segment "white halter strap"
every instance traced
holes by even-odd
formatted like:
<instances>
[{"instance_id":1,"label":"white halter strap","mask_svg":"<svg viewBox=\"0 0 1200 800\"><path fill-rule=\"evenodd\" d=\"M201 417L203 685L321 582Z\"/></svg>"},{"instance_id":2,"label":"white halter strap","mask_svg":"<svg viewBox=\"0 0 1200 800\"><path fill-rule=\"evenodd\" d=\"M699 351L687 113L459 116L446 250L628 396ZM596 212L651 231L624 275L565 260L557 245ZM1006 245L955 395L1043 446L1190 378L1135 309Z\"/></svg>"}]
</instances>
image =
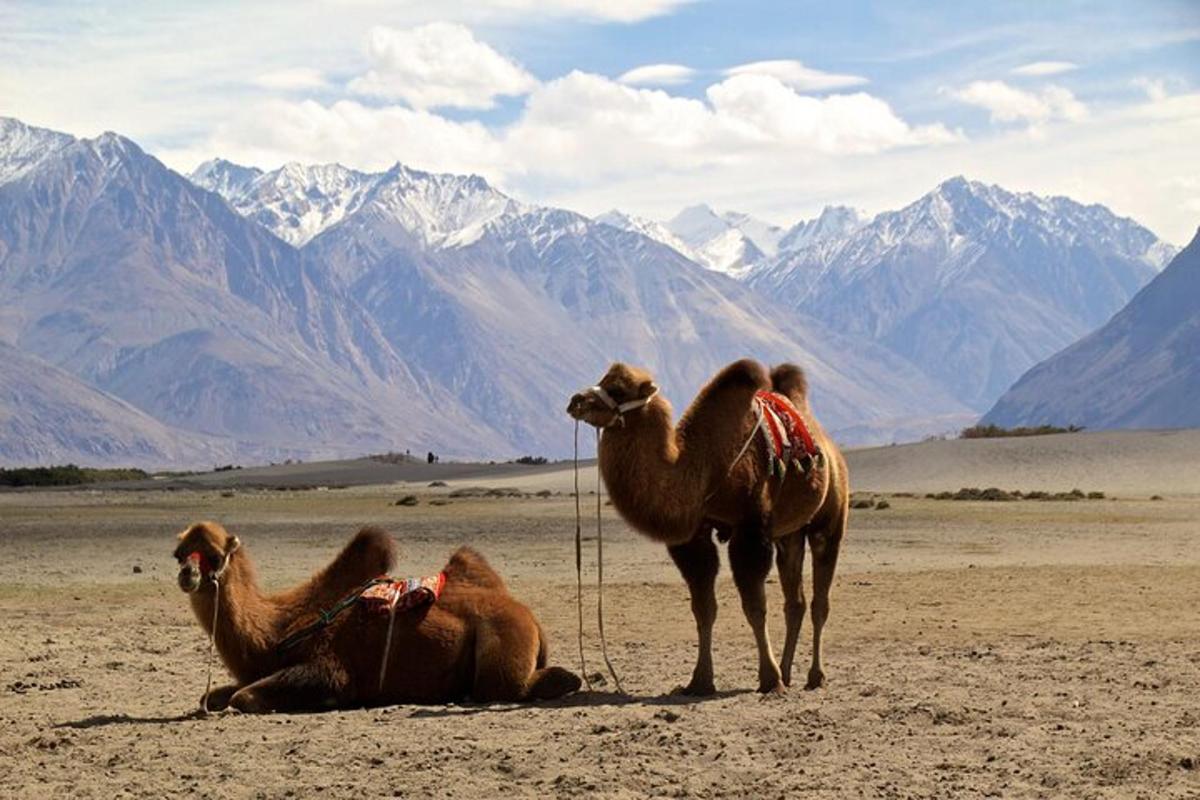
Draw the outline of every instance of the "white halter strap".
<instances>
[{"instance_id":1,"label":"white halter strap","mask_svg":"<svg viewBox=\"0 0 1200 800\"><path fill-rule=\"evenodd\" d=\"M597 385L590 387L587 391L594 394L607 406L617 414L609 425L610 426L628 412L642 407L648 404L658 392L657 386L649 395L643 398L639 398L621 403L617 403L603 387Z\"/></svg>"}]
</instances>

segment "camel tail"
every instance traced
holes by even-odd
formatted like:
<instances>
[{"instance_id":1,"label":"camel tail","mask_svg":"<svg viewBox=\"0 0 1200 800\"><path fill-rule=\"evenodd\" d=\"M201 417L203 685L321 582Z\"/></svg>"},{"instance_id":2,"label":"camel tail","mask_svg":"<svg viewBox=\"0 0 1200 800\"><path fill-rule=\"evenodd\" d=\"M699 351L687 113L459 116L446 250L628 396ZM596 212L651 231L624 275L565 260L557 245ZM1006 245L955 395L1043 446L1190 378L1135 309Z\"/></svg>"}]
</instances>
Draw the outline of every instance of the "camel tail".
<instances>
[{"instance_id":1,"label":"camel tail","mask_svg":"<svg viewBox=\"0 0 1200 800\"><path fill-rule=\"evenodd\" d=\"M537 627L539 642L536 660L536 668L541 669L545 668L548 661L549 652L547 639L540 623L537 623Z\"/></svg>"},{"instance_id":2,"label":"camel tail","mask_svg":"<svg viewBox=\"0 0 1200 800\"><path fill-rule=\"evenodd\" d=\"M798 366L786 363L777 366L772 369L770 377L773 391L794 398L798 396L807 400L808 384L805 372Z\"/></svg>"}]
</instances>

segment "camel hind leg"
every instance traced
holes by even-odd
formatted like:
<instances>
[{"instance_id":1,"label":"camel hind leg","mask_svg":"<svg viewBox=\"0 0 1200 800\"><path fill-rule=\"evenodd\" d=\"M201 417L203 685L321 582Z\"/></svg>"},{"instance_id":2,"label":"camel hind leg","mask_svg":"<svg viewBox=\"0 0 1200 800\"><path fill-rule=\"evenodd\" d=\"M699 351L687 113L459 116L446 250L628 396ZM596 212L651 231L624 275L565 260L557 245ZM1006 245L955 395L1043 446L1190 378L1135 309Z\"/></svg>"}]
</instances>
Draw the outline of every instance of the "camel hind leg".
<instances>
[{"instance_id":1,"label":"camel hind leg","mask_svg":"<svg viewBox=\"0 0 1200 800\"><path fill-rule=\"evenodd\" d=\"M830 606L829 597L837 563L841 543L847 523L847 515L844 509L827 525L816 529L808 528L808 539L813 558L813 584L812 603L813 643L812 660L805 689L815 689L824 685L825 679L822 662L822 632L829 615Z\"/></svg>"},{"instance_id":2,"label":"camel hind leg","mask_svg":"<svg viewBox=\"0 0 1200 800\"><path fill-rule=\"evenodd\" d=\"M580 678L562 667L546 666L546 647L540 627L527 609L521 608L521 613L502 614L481 622L475 641L475 671L471 696L477 702L491 702L553 699L577 690L581 683Z\"/></svg>"},{"instance_id":3,"label":"camel hind leg","mask_svg":"<svg viewBox=\"0 0 1200 800\"><path fill-rule=\"evenodd\" d=\"M783 690L782 674L772 651L767 630L767 616L765 582L771 567L772 545L758 526L737 529L731 540L729 554L734 580L740 594L744 613L754 633L759 657L759 692L765 693Z\"/></svg>"},{"instance_id":4,"label":"camel hind leg","mask_svg":"<svg viewBox=\"0 0 1200 800\"><path fill-rule=\"evenodd\" d=\"M784 599L784 609L786 629L785 641L780 663L784 686L791 686L791 673L796 649L806 609L806 603L803 586L803 573L805 550L805 536L802 530L776 541L776 562Z\"/></svg>"}]
</instances>

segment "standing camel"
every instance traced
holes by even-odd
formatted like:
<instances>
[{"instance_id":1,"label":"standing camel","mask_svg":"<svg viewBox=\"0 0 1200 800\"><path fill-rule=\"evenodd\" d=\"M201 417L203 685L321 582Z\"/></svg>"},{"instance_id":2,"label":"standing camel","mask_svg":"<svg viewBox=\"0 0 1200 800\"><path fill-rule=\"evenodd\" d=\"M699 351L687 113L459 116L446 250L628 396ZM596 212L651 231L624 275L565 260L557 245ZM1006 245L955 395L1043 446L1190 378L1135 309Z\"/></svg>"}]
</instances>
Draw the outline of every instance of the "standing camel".
<instances>
[{"instance_id":1,"label":"standing camel","mask_svg":"<svg viewBox=\"0 0 1200 800\"><path fill-rule=\"evenodd\" d=\"M563 668L546 666L546 638L531 611L508 594L502 579L476 551L460 547L443 569L435 602L418 608L396 610L392 620L354 599L346 611L305 637L300 632L392 566L395 545L385 532L370 527L359 532L328 567L293 589L272 596L261 593L247 549L216 522L200 522L181 532L174 554L180 565L178 584L190 596L192 608L236 682L207 692L201 703L211 711L229 707L248 712L315 710L406 702L439 703L469 698L480 702L550 699L578 689L581 679Z\"/></svg>"},{"instance_id":2,"label":"standing camel","mask_svg":"<svg viewBox=\"0 0 1200 800\"><path fill-rule=\"evenodd\" d=\"M672 409L647 371L616 362L596 385L573 396L567 410L572 417L603 429L598 455L600 470L615 508L634 529L664 544L688 585L699 637L699 655L690 683L679 691L695 695L713 694L712 632L717 612L715 583L720 561L712 535L728 542L731 567L746 618L754 632L759 658L759 692L778 692L790 685L792 664L806 606L802 583L805 541L813 555L813 651L806 687L813 690L824 684L820 638L829 613L829 594L848 517L848 472L842 454L814 418L808 405L806 380L801 368L785 363L769 373L757 361L740 360L724 368L704 387L675 427ZM774 392L791 402L785 416L797 411L819 455L779 474L779 465L763 446L772 431L763 426L756 397L779 402L761 392ZM767 631L765 586L773 550L784 595L786 634L781 662L775 661Z\"/></svg>"}]
</instances>

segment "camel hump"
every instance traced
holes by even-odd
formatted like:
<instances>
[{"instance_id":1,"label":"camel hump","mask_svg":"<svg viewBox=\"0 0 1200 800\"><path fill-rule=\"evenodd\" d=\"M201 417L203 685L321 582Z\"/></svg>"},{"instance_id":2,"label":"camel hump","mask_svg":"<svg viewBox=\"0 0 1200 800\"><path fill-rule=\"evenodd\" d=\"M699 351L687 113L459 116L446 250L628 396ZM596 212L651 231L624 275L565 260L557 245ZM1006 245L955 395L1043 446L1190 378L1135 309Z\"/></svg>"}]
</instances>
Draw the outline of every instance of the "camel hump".
<instances>
[{"instance_id":1,"label":"camel hump","mask_svg":"<svg viewBox=\"0 0 1200 800\"><path fill-rule=\"evenodd\" d=\"M453 582L468 583L479 587L505 589L505 584L500 576L480 553L468 546L461 546L454 552L444 570L448 583Z\"/></svg>"},{"instance_id":2,"label":"camel hump","mask_svg":"<svg viewBox=\"0 0 1200 800\"><path fill-rule=\"evenodd\" d=\"M342 550L328 569L335 573L343 573L350 569L357 572L364 572L368 577L390 573L396 561L397 551L394 539L385 531L377 527L369 526L361 529Z\"/></svg>"},{"instance_id":3,"label":"camel hump","mask_svg":"<svg viewBox=\"0 0 1200 800\"><path fill-rule=\"evenodd\" d=\"M738 386L743 386L757 390L771 388L771 382L763 365L752 359L747 358L732 362L715 375L709 386L715 389Z\"/></svg>"},{"instance_id":4,"label":"camel hump","mask_svg":"<svg viewBox=\"0 0 1200 800\"><path fill-rule=\"evenodd\" d=\"M790 398L800 397L807 398L808 385L805 373L798 365L786 363L774 367L770 373L771 385L773 390Z\"/></svg>"}]
</instances>

